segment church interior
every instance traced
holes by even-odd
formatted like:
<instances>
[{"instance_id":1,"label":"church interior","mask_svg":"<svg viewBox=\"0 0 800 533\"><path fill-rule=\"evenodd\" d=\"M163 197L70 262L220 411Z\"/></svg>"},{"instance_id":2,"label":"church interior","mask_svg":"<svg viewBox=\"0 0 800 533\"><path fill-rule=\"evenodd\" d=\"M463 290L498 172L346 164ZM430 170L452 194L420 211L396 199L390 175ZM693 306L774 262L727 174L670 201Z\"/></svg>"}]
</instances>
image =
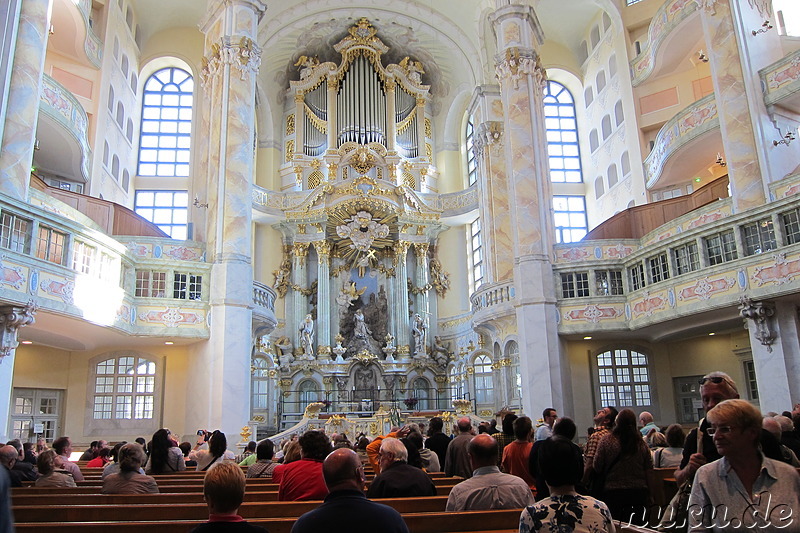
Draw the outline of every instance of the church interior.
<instances>
[{"instance_id":1,"label":"church interior","mask_svg":"<svg viewBox=\"0 0 800 533\"><path fill-rule=\"evenodd\" d=\"M430 416L459 407L488 420L504 408L537 419L548 406L576 420L580 436L602 405L650 411L658 424L695 424L701 415L697 378L716 369L732 375L742 396L766 411L782 412L800 399L800 11L791 0L337 0L7 0L0 7L0 322L0 440L71 437L73 442L131 440L164 427L188 438L203 428L263 438L292 427L315 401L324 412L369 420L389 410Z\"/></svg>"}]
</instances>

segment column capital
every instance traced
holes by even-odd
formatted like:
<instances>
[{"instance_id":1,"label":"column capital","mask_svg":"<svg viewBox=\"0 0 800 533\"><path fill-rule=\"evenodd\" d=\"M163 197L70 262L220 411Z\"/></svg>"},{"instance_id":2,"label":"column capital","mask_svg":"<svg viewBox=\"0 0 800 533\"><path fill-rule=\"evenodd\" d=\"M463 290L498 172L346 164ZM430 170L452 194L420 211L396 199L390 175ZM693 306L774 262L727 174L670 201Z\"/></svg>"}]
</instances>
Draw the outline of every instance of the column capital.
<instances>
[{"instance_id":1,"label":"column capital","mask_svg":"<svg viewBox=\"0 0 800 533\"><path fill-rule=\"evenodd\" d=\"M0 361L5 357L12 355L18 344L17 335L19 328L25 326L33 324L35 320L35 314L37 307L33 301L29 301L25 306L0 306L0 325L2 325L2 329L0 329Z\"/></svg>"},{"instance_id":2,"label":"column capital","mask_svg":"<svg viewBox=\"0 0 800 533\"><path fill-rule=\"evenodd\" d=\"M773 317L775 313L775 303L770 301L764 301L754 302L749 298L745 296L740 298L740 307L739 305L740 316L744 319L746 328L750 329L751 323L755 327L754 336L766 348L768 352L772 352L772 345L775 341L777 337L775 330Z\"/></svg>"},{"instance_id":3,"label":"column capital","mask_svg":"<svg viewBox=\"0 0 800 533\"><path fill-rule=\"evenodd\" d=\"M425 242L415 242L413 244L415 251L416 257L419 259L423 259L426 257L429 247L429 243Z\"/></svg>"},{"instance_id":4,"label":"column capital","mask_svg":"<svg viewBox=\"0 0 800 533\"><path fill-rule=\"evenodd\" d=\"M541 63L541 57L535 50L528 48L511 47L505 50L504 54L495 57L496 63L495 74L501 84L505 83L509 80L512 82L514 89L518 89L519 81L525 76L533 76L539 86L543 88L547 80L546 72Z\"/></svg>"}]
</instances>

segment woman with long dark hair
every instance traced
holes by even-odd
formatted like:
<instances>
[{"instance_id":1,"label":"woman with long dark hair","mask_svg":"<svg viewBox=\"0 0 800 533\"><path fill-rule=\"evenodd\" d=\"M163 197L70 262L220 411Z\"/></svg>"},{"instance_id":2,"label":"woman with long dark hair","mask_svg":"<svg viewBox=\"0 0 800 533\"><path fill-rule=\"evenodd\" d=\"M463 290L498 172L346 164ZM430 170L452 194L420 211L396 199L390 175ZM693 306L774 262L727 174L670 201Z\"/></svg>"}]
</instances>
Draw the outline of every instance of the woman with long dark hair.
<instances>
[{"instance_id":1,"label":"woman with long dark hair","mask_svg":"<svg viewBox=\"0 0 800 533\"><path fill-rule=\"evenodd\" d=\"M150 447L150 453L147 464L145 469L147 474L168 474L173 472L184 471L186 467L183 454L175 441L171 436L169 430L163 428L156 431L153 435Z\"/></svg>"},{"instance_id":2,"label":"woman with long dark hair","mask_svg":"<svg viewBox=\"0 0 800 533\"><path fill-rule=\"evenodd\" d=\"M228 460L233 461L235 458L235 454L227 449L227 440L225 434L218 429L208 435L208 449L198 449L205 443L205 435L199 435L195 448L189 453L189 458L197 462L196 470L201 471L205 471L215 464Z\"/></svg>"},{"instance_id":3,"label":"woman with long dark hair","mask_svg":"<svg viewBox=\"0 0 800 533\"><path fill-rule=\"evenodd\" d=\"M641 525L645 524L647 519L646 512L650 497L650 486L652 482L653 461L649 449L637 427L637 417L631 409L623 409L617 416L612 431L601 439L593 459L593 468L596 473L604 478L604 484L599 498L606 503L614 519Z\"/></svg>"}]
</instances>

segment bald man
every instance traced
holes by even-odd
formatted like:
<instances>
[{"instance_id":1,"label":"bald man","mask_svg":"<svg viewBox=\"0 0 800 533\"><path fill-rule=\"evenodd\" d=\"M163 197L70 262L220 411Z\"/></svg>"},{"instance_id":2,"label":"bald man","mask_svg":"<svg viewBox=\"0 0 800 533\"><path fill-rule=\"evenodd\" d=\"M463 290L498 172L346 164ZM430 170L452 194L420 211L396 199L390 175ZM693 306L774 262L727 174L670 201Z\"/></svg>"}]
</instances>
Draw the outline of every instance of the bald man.
<instances>
[{"instance_id":1,"label":"bald man","mask_svg":"<svg viewBox=\"0 0 800 533\"><path fill-rule=\"evenodd\" d=\"M457 425L459 433L455 438L450 441L446 453L444 470L447 476L459 476L464 478L468 478L472 476L472 468L467 453L467 447L474 435L470 417L463 417L458 420Z\"/></svg>"},{"instance_id":2,"label":"bald man","mask_svg":"<svg viewBox=\"0 0 800 533\"><path fill-rule=\"evenodd\" d=\"M408 533L408 529L400 514L391 507L367 500L363 490L365 479L363 466L359 457L352 449L340 448L329 454L323 462L323 475L329 492L322 505L298 518L292 528L291 533L316 533L320 531L334 532L343 531L350 533L374 533L378 531L385 533Z\"/></svg>"},{"instance_id":3,"label":"bald man","mask_svg":"<svg viewBox=\"0 0 800 533\"><path fill-rule=\"evenodd\" d=\"M493 436L486 434L482 434L475 437L468 443L467 452L473 470L471 478L456 485L450 492L446 507L446 511L460 511L522 508L533 504L534 500L531 489L526 482L517 476L500 472L497 466L498 444Z\"/></svg>"},{"instance_id":4,"label":"bald man","mask_svg":"<svg viewBox=\"0 0 800 533\"><path fill-rule=\"evenodd\" d=\"M7 445L0 447L0 464L5 471L7 472L11 487L22 487L22 479L19 473L13 469L18 457L18 452L12 445Z\"/></svg>"}]
</instances>

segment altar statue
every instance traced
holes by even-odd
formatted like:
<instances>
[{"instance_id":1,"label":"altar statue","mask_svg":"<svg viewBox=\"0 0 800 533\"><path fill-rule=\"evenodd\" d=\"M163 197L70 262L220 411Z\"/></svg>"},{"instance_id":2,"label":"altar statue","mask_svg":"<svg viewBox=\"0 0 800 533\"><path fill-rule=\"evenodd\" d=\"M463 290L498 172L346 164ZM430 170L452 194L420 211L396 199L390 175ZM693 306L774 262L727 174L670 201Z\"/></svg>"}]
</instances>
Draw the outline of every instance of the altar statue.
<instances>
[{"instance_id":1,"label":"altar statue","mask_svg":"<svg viewBox=\"0 0 800 533\"><path fill-rule=\"evenodd\" d=\"M300 340L305 356L310 357L314 357L313 345L314 323L311 314L307 314L299 329L300 333Z\"/></svg>"},{"instance_id":2,"label":"altar statue","mask_svg":"<svg viewBox=\"0 0 800 533\"><path fill-rule=\"evenodd\" d=\"M425 321L419 313L415 313L412 324L412 333L414 341L415 356L426 356L426 349L427 325Z\"/></svg>"},{"instance_id":3,"label":"altar statue","mask_svg":"<svg viewBox=\"0 0 800 533\"><path fill-rule=\"evenodd\" d=\"M361 309L357 309L354 314L354 337L361 339L366 339L371 336L371 332L366 325L365 321L365 317Z\"/></svg>"}]
</instances>

